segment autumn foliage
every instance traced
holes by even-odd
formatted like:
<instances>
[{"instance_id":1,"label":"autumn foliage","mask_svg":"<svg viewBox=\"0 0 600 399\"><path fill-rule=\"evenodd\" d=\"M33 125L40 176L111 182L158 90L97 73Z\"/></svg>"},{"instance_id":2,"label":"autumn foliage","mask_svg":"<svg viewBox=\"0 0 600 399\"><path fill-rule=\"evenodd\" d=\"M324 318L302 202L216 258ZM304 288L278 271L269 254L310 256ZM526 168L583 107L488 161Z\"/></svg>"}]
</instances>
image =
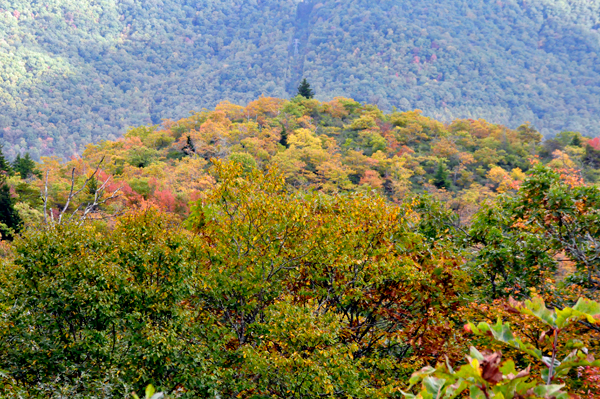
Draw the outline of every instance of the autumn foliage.
<instances>
[{"instance_id":1,"label":"autumn foliage","mask_svg":"<svg viewBox=\"0 0 600 399\"><path fill-rule=\"evenodd\" d=\"M3 179L24 225L13 243L0 242L0 393L15 397L90 397L122 397L151 384L174 397L302 398L313 397L394 398L404 394L427 398L433 388L451 395L455 383L475 397L550 398L561 393L590 397L598 391L597 361L590 356L598 352L598 286L600 279L600 192L593 182L596 170L584 161L590 150L579 135L568 132L554 138L562 147L542 139L529 124L515 130L478 120L460 120L447 125L423 116L419 111L385 114L376 107L340 97L328 103L299 98L289 101L263 97L243 107L227 103L181 120L131 129L123 138L90 146L82 157L65 162L45 157L25 178L14 172ZM563 338L566 345L554 345L553 336ZM564 365L550 368L549 356Z\"/></svg>"}]
</instances>

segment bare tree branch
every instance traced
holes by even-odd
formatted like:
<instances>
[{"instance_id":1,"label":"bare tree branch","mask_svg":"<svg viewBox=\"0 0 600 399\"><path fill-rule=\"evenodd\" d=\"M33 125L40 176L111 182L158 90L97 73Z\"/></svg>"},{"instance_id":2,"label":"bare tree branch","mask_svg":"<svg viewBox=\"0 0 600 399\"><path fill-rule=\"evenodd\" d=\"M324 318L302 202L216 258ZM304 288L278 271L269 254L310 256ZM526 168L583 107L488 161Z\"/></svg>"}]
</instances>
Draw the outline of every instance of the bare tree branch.
<instances>
[{"instance_id":1,"label":"bare tree branch","mask_svg":"<svg viewBox=\"0 0 600 399\"><path fill-rule=\"evenodd\" d=\"M60 211L59 216L58 223L60 224L62 220L63 215L66 211L67 210L71 200L73 197L73 193L75 181L74 177L75 169L76 168L72 168L71 175L71 181L70 192L67 198L66 204L65 205L61 212Z\"/></svg>"},{"instance_id":2,"label":"bare tree branch","mask_svg":"<svg viewBox=\"0 0 600 399\"><path fill-rule=\"evenodd\" d=\"M87 205L80 220L80 224L84 221L91 212L99 206L114 198L118 198L119 196L118 194L122 188L122 186L118 188L114 191L107 197L99 201L99 200L104 192L107 185L110 179L110 175L106 181L102 185L102 186L95 191L94 196L94 201L90 204Z\"/></svg>"},{"instance_id":3,"label":"bare tree branch","mask_svg":"<svg viewBox=\"0 0 600 399\"><path fill-rule=\"evenodd\" d=\"M48 223L47 218L47 211L48 191L48 185L49 169L47 169L46 174L46 176L44 190L41 194L44 206L44 221L46 224Z\"/></svg>"},{"instance_id":4,"label":"bare tree branch","mask_svg":"<svg viewBox=\"0 0 600 399\"><path fill-rule=\"evenodd\" d=\"M75 192L74 191L75 177L74 179L75 168L72 169L71 178L71 183L70 192L65 205L63 209L60 213L58 223L61 223L63 215L67 210L70 203L75 197L85 189L90 181L94 179L98 172L105 158L104 155L97 165L95 171L85 180L83 185L80 189Z\"/></svg>"},{"instance_id":5,"label":"bare tree branch","mask_svg":"<svg viewBox=\"0 0 600 399\"><path fill-rule=\"evenodd\" d=\"M111 200L119 197L118 193L122 190L122 186L112 192L106 198L104 195L111 176L109 176L100 187L94 190L93 195L93 201L84 206L82 214L81 211L84 204L79 204L75 210L71 214L68 221L72 221L75 215L81 214L79 224L83 223L86 219L93 211L97 210L99 206ZM55 221L53 210L50 207L50 223L62 224L63 220L63 216L67 213L69 207L74 200L89 184L96 177L105 158L103 157L98 163L93 173L87 178L79 189L75 190L75 167L71 171L71 179L70 190L65 204L58 214L58 220ZM48 225L48 182L50 169L46 171L45 185L41 195L44 206L44 221Z\"/></svg>"}]
</instances>

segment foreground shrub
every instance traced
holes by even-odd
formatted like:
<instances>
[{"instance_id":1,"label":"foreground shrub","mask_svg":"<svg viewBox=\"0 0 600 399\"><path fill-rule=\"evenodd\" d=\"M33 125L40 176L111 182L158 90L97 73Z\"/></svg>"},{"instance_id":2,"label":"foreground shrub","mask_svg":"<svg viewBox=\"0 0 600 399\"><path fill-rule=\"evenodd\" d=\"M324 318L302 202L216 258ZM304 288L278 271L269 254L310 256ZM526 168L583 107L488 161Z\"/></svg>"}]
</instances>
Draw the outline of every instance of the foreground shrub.
<instances>
[{"instance_id":1,"label":"foreground shrub","mask_svg":"<svg viewBox=\"0 0 600 399\"><path fill-rule=\"evenodd\" d=\"M178 228L175 220L150 209L122 218L114 229L104 230L93 224L83 226L65 225L29 232L15 242L16 259L1 281L4 308L0 333L0 365L17 383L42 392L69 388L70 394L85 392L102 385L107 394L123 393L131 386L142 386L153 380L173 385L181 378L182 366L194 367L195 348L183 339L189 332L189 316L180 303L192 293L186 277L190 275L190 258L193 248L188 233Z\"/></svg>"}]
</instances>

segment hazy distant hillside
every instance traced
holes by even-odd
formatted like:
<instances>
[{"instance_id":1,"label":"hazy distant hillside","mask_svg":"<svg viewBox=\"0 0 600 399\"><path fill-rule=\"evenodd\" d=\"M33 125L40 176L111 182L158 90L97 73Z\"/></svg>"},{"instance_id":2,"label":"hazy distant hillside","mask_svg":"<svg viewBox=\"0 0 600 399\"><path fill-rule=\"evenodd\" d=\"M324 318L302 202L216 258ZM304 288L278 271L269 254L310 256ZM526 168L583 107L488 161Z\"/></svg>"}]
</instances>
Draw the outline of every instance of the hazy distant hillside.
<instances>
[{"instance_id":1,"label":"hazy distant hillside","mask_svg":"<svg viewBox=\"0 0 600 399\"><path fill-rule=\"evenodd\" d=\"M341 95L375 103L384 108L423 109L425 114L441 119L480 117L515 127L528 120L547 135L563 130L579 130L588 135L600 135L600 69L597 57L600 52L600 0L463 1L459 0L327 0L300 3L296 0L86 0L52 0L42 1L8 0L0 5L0 136L10 157L21 151L31 151L33 156L73 154L89 142L121 136L127 126L159 122L163 118L181 118L191 110L212 107L223 99L244 104L262 94L281 97L293 95L300 76L308 77L321 100Z\"/></svg>"}]
</instances>

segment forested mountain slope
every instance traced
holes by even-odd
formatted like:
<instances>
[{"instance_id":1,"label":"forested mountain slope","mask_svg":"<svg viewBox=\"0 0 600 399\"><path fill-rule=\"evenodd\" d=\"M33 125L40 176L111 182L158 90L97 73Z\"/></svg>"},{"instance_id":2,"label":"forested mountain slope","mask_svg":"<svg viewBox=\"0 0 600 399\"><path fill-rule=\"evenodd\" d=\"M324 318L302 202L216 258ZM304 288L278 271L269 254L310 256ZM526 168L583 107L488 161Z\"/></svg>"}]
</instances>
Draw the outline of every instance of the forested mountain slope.
<instances>
[{"instance_id":1,"label":"forested mountain slope","mask_svg":"<svg viewBox=\"0 0 600 399\"><path fill-rule=\"evenodd\" d=\"M409 0L401 1L331 0L300 2L296 0L228 1L155 0L38 1L12 0L2 3L0 15L0 136L9 157L28 150L34 158L54 154L66 156L81 152L87 143L121 136L128 126L159 122L164 118L182 118L191 110L213 107L222 100L245 104L260 95L287 97L294 95L299 78L306 75L322 101L341 95L377 104L384 109L422 109L426 115L447 121L464 117L482 118L514 128L528 120L545 135L576 129L589 136L598 135L600 72L598 68L600 1L509 1Z\"/></svg>"},{"instance_id":2,"label":"forested mountain slope","mask_svg":"<svg viewBox=\"0 0 600 399\"><path fill-rule=\"evenodd\" d=\"M235 161L248 169L279 170L290 188L333 195L355 192L378 193L392 202L399 203L414 195L426 193L446 203L464 220L468 220L485 200L518 189L533 164L541 163L585 183L597 183L600 178L600 139L591 139L574 132L563 132L554 139L542 140L542 136L528 124L514 129L480 120L458 120L445 124L415 111L384 113L376 105L363 105L351 99L337 98L327 103L298 96L290 100L262 97L243 107L226 102L219 103L213 111L206 110L177 121L167 121L161 125L132 128L120 139L87 146L80 157L63 163L56 157L44 157L34 169L33 162L22 158L13 164L15 171L7 181L20 214L26 225L40 221L43 210L39 191L47 192L47 210L55 213L63 209L70 212L85 209L93 200L93 193L84 193L76 200L68 200L72 178L80 188L93 175L96 189L106 182L104 193L118 191L118 199L109 201L109 206L94 207L94 211L118 213L123 209L151 204L186 218L190 214L189 204L215 186L214 161Z\"/></svg>"},{"instance_id":3,"label":"forested mountain slope","mask_svg":"<svg viewBox=\"0 0 600 399\"><path fill-rule=\"evenodd\" d=\"M42 157L39 164L24 156L9 164L0 153L0 393L3 398L125 398L133 391L153 393L150 383L173 398L303 399L316 397L369 399L430 398L433 385L439 397L459 396L500 398L557 399L600 398L600 361L596 360L600 327L600 188L595 183L600 176L600 140L569 131L545 141L529 124L514 129L480 120L466 119L443 123L414 111L383 113L377 106L339 97L328 102L297 96L290 100L262 97L243 107L226 102L179 120L130 129L121 139L88 145L82 156L63 163L56 157Z\"/></svg>"}]
</instances>

